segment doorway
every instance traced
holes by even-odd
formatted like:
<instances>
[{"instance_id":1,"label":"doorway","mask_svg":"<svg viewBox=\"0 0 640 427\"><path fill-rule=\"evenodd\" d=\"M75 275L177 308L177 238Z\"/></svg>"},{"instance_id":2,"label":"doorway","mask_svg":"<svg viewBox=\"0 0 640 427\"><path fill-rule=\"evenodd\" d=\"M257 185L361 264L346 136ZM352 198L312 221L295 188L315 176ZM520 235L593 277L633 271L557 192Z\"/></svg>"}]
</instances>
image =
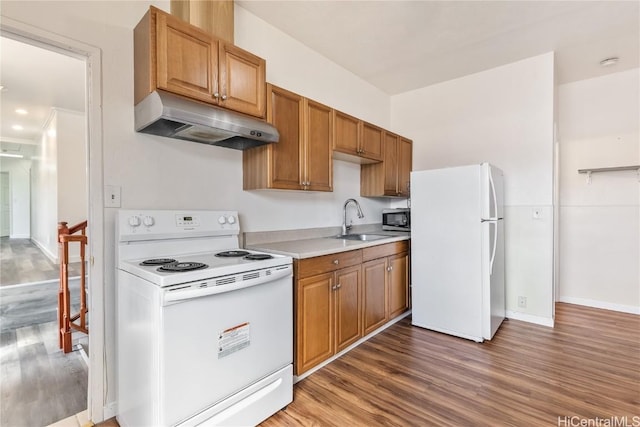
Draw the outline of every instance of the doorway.
<instances>
[{"instance_id":1,"label":"doorway","mask_svg":"<svg viewBox=\"0 0 640 427\"><path fill-rule=\"evenodd\" d=\"M9 204L9 233L3 240L3 271L5 260L21 265L29 272L38 272L57 261L57 221L68 221L70 225L88 219L91 224L91 208L88 197L93 161L89 165L87 151L101 145L100 139L95 137L100 123L86 93L90 91L99 104L99 95L95 97L95 82L90 77L90 67L100 60L98 53L40 31L6 20L2 26L3 122L7 122L11 112L22 110L21 114L39 116L39 136L29 135L31 122L25 118L17 127L27 131L24 136L9 135L2 128L1 139L3 156L0 165L3 176L12 177L15 170L25 174L25 187L17 187L15 182L7 183L10 202L19 198L21 203ZM26 307L34 304L22 304L21 316L30 318L31 322L25 325L15 324L15 316L8 322L2 322L2 405L0 425L46 425L75 414L91 406L88 360L81 357L78 351L66 355L58 348L57 305L57 279L40 280L36 283L29 279L21 279L24 283L17 283L8 289L1 286L3 308L0 315L11 314L6 306L18 307L25 298L47 301L44 316L41 303L35 305L33 315L25 316ZM25 87L33 89L43 82L28 81L32 71L20 73L19 81L8 78L15 71L10 63L17 57L23 59L31 54L44 56L34 60L40 64L39 73L61 77L58 81L50 82L47 90L33 90L44 99L32 100L26 95L23 108L12 105L10 93L17 98ZM68 81L74 85L63 94L66 100L71 99L72 92L81 92L81 100L74 105L58 103L52 93ZM69 152L69 141L79 138L82 149ZM72 64L74 69L51 69L58 62ZM63 162L71 156L74 165L71 169ZM11 48L18 46L20 55L10 55ZM89 288L95 276L89 267ZM81 182L81 189L70 187L69 183L77 184ZM102 236L98 230L97 238L100 245ZM20 251L22 242L28 250ZM53 312L54 321L46 317ZM42 110L47 118L42 122ZM94 227L88 227L90 236ZM92 254L92 244L87 251ZM101 223L101 211L97 217ZM48 64L45 71L41 65ZM101 315L100 306L96 314ZM17 389L24 386L29 390Z\"/></svg>"}]
</instances>

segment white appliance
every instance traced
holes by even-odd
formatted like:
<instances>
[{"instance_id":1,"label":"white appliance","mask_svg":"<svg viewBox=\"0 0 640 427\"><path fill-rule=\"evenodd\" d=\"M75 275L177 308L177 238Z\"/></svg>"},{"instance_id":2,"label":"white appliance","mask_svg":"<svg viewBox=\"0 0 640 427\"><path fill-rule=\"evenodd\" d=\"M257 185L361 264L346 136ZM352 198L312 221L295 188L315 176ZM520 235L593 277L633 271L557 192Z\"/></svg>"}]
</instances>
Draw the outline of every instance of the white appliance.
<instances>
[{"instance_id":1,"label":"white appliance","mask_svg":"<svg viewBox=\"0 0 640 427\"><path fill-rule=\"evenodd\" d=\"M238 249L239 224L237 211L169 211L119 210L116 220L117 309L116 316L118 421L121 426L256 425L290 403L293 398L293 377L292 258L285 256Z\"/></svg>"},{"instance_id":2,"label":"white appliance","mask_svg":"<svg viewBox=\"0 0 640 427\"><path fill-rule=\"evenodd\" d=\"M412 287L412 324L440 332L480 342L492 339L505 317L503 178L501 170L487 163L483 164L432 170L411 172L412 212L411 245Z\"/></svg>"}]
</instances>

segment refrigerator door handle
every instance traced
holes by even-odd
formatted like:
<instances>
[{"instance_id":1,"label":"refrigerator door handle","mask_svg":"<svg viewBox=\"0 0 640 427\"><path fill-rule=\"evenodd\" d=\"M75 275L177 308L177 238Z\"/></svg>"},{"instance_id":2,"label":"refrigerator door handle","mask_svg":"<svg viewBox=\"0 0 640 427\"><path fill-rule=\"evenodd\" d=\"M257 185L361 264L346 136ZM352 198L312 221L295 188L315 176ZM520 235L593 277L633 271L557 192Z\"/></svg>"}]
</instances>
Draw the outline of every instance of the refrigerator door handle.
<instances>
[{"instance_id":1,"label":"refrigerator door handle","mask_svg":"<svg viewBox=\"0 0 640 427\"><path fill-rule=\"evenodd\" d=\"M495 259L497 244L498 227L498 223L496 222L492 222L494 226L493 243L493 247L491 256L490 261L490 275L494 274L493 273L493 268Z\"/></svg>"},{"instance_id":2,"label":"refrigerator door handle","mask_svg":"<svg viewBox=\"0 0 640 427\"><path fill-rule=\"evenodd\" d=\"M494 182L493 180L492 173L491 169L489 167L489 174L488 172L489 178L489 182L491 190L493 206L494 217L497 218L498 216L498 208L497 199Z\"/></svg>"}]
</instances>

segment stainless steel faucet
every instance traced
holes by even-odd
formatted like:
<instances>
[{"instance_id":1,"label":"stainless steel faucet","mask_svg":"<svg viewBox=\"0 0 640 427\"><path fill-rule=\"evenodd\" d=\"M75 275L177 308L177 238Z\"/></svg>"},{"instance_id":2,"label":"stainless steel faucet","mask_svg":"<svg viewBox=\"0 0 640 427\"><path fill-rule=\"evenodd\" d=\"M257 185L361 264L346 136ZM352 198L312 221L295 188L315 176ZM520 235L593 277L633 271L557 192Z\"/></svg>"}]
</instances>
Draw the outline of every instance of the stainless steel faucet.
<instances>
[{"instance_id":1,"label":"stainless steel faucet","mask_svg":"<svg viewBox=\"0 0 640 427\"><path fill-rule=\"evenodd\" d=\"M345 201L343 208L343 216L342 231L342 235L346 235L347 231L351 229L351 225L347 225L347 219L346 217L347 207L349 203L353 203L356 205L358 218L362 218L365 216L364 215L360 206L357 200L350 198Z\"/></svg>"}]
</instances>

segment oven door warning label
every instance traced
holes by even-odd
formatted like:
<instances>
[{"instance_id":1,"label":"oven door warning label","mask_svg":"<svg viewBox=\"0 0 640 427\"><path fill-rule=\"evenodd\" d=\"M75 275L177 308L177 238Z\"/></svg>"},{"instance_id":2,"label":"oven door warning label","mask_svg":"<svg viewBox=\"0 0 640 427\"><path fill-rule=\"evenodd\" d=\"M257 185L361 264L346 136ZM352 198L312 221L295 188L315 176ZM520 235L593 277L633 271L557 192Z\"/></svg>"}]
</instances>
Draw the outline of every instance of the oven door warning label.
<instances>
[{"instance_id":1,"label":"oven door warning label","mask_svg":"<svg viewBox=\"0 0 640 427\"><path fill-rule=\"evenodd\" d=\"M219 333L218 346L218 359L220 359L230 355L250 345L250 324L247 322L230 328Z\"/></svg>"}]
</instances>

